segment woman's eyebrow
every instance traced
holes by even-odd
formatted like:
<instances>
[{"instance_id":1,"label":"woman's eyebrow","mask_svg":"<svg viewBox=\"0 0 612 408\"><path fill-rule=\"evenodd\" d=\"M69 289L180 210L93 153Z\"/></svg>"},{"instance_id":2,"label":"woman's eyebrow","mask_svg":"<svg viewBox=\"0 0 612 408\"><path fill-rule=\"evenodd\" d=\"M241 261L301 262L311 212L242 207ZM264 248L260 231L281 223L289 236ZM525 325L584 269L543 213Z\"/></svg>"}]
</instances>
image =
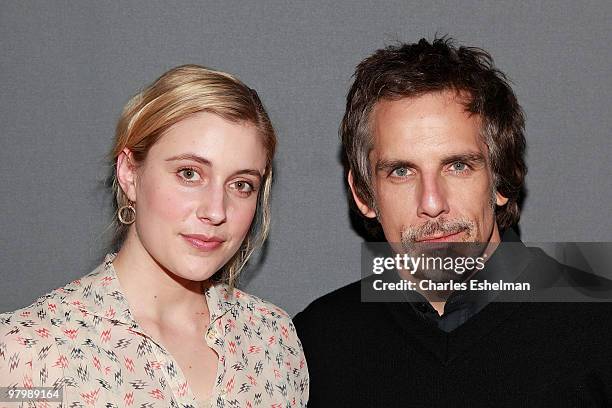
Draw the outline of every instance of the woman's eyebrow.
<instances>
[{"instance_id":1,"label":"woman's eyebrow","mask_svg":"<svg viewBox=\"0 0 612 408\"><path fill-rule=\"evenodd\" d=\"M257 177L260 181L263 177L262 175L258 170L252 169L243 169L241 170L236 171L230 176L243 175L251 175Z\"/></svg>"},{"instance_id":2,"label":"woman's eyebrow","mask_svg":"<svg viewBox=\"0 0 612 408\"><path fill-rule=\"evenodd\" d=\"M185 153L168 158L166 161L173 161L190 160L195 161L204 165L211 166L212 164L209 160L203 157L196 154L190 153Z\"/></svg>"},{"instance_id":3,"label":"woman's eyebrow","mask_svg":"<svg viewBox=\"0 0 612 408\"><path fill-rule=\"evenodd\" d=\"M171 157L165 160L167 162L171 161L192 160L207 166L212 166L212 162L205 158L196 154L190 153L186 153ZM231 174L231 176L242 175L240 174L250 175L254 176L261 180L263 176L259 170L253 169L242 169L236 171Z\"/></svg>"}]
</instances>

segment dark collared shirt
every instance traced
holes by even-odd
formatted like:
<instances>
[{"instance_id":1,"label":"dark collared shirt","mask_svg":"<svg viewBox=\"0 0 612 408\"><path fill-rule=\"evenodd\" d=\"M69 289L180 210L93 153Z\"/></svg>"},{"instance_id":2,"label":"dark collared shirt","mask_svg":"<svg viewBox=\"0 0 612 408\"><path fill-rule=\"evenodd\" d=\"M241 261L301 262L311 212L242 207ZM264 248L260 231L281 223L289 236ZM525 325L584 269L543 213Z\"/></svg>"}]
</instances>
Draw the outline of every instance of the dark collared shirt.
<instances>
[{"instance_id":1,"label":"dark collared shirt","mask_svg":"<svg viewBox=\"0 0 612 408\"><path fill-rule=\"evenodd\" d=\"M497 293L493 291L476 291L463 290L452 292L445 304L444 312L441 316L422 295L415 291L410 294L416 297L414 301L409 302L418 315L437 326L441 330L445 332L453 331L475 315L496 298ZM507 229L502 236L502 243L512 242L512 245L500 245L485 264L485 268L475 274L471 279L494 281L502 280L512 282L519 276L527 265L531 256L529 249L521 242L517 234L511 229Z\"/></svg>"}]
</instances>

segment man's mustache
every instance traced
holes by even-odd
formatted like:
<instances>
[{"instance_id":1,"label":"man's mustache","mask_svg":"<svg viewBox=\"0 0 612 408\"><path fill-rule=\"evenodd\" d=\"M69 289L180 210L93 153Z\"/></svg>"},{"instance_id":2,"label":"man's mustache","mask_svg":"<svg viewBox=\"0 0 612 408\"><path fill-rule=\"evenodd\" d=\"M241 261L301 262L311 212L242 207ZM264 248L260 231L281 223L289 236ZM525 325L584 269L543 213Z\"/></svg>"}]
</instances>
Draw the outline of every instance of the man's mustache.
<instances>
[{"instance_id":1,"label":"man's mustache","mask_svg":"<svg viewBox=\"0 0 612 408\"><path fill-rule=\"evenodd\" d=\"M442 234L445 235L449 235L465 231L472 231L474 226L472 221L465 219L456 219L452 220L441 219L437 220L429 221L422 225L408 228L402 232L402 242L407 243L412 243L426 239L429 237Z\"/></svg>"}]
</instances>

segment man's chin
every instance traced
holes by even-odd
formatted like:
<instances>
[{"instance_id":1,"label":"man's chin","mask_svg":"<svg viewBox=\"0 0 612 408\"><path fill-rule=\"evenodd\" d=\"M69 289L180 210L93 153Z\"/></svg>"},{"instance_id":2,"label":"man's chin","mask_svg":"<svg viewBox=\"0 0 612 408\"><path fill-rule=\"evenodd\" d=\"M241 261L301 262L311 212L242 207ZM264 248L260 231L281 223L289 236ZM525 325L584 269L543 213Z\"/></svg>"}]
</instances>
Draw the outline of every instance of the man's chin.
<instances>
[{"instance_id":1,"label":"man's chin","mask_svg":"<svg viewBox=\"0 0 612 408\"><path fill-rule=\"evenodd\" d=\"M484 251L486 249L487 243L474 242L413 242L415 243L402 244L404 253L405 253L413 257L435 257L444 258L448 257L452 258L463 257L479 257Z\"/></svg>"},{"instance_id":2,"label":"man's chin","mask_svg":"<svg viewBox=\"0 0 612 408\"><path fill-rule=\"evenodd\" d=\"M429 269L427 270L418 270L412 275L415 280L420 281L424 280L435 283L462 282L467 280L471 273L468 271L461 274L457 273L452 270L435 270Z\"/></svg>"}]
</instances>

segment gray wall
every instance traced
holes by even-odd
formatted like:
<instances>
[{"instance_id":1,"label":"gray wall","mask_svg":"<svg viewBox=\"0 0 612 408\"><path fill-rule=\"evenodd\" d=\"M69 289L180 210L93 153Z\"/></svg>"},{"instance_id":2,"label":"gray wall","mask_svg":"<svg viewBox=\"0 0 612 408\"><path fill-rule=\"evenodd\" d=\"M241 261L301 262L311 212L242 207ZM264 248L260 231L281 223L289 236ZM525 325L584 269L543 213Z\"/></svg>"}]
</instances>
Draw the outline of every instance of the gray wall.
<instances>
[{"instance_id":1,"label":"gray wall","mask_svg":"<svg viewBox=\"0 0 612 408\"><path fill-rule=\"evenodd\" d=\"M612 241L610 214L610 69L611 63L610 2L549 1L492 3L466 0L459 2L325 2L182 2L168 7L165 2L123 2L3 1L0 6L1 115L0 246L0 312L27 305L37 296L88 272L100 261L107 237L104 233L110 219L110 197L102 186L107 170L105 159L120 110L131 95L170 67L185 63L197 63L232 72L259 91L279 133L276 180L273 203L274 217L270 243L258 269L249 271L244 288L281 306L294 315L313 298L359 278L359 237L350 225L338 158L337 128L343 112L344 99L355 64L376 49L400 39L411 41L437 34L450 34L464 44L483 47L492 53L499 67L510 76L528 117L528 194L521 224L523 238L530 241Z\"/></svg>"}]
</instances>

